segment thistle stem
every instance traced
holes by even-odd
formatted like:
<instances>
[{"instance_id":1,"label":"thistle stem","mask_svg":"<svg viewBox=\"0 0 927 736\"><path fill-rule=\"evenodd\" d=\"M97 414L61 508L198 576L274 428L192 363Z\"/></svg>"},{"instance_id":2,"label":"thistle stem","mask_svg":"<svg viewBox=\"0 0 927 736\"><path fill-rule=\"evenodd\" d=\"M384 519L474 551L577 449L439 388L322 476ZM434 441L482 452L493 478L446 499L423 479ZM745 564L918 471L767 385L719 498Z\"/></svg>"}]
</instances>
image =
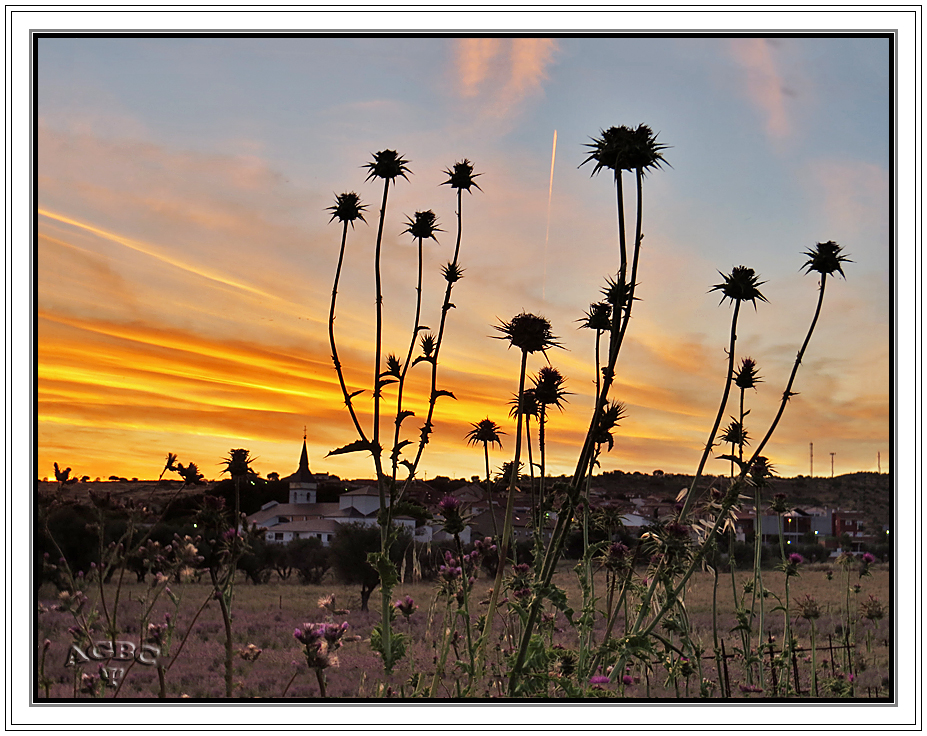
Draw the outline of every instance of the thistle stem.
<instances>
[{"instance_id":1,"label":"thistle stem","mask_svg":"<svg viewBox=\"0 0 927 736\"><path fill-rule=\"evenodd\" d=\"M336 371L344 400L355 428L362 441L367 442L367 439L355 411L350 394L347 389L340 360L337 351L334 327L338 287L345 253L348 222L346 219L343 224L343 229L341 243L332 292L328 327L330 344L334 366Z\"/></svg>"},{"instance_id":2,"label":"thistle stem","mask_svg":"<svg viewBox=\"0 0 927 736\"><path fill-rule=\"evenodd\" d=\"M394 448L398 447L403 403L403 395L407 373L412 360L412 356L418 335L420 331L420 323L422 296L423 248L423 237L418 237L418 272L416 292L416 301L414 323L409 347L406 358L403 364L398 384L397 399L397 415L393 445L394 449L391 454L392 464L392 474L393 484L395 487L399 458L399 452Z\"/></svg>"},{"instance_id":3,"label":"thistle stem","mask_svg":"<svg viewBox=\"0 0 927 736\"><path fill-rule=\"evenodd\" d=\"M528 352L522 350L518 395L519 399L516 424L516 440L514 458L510 475L506 508L503 520L503 533L501 543L498 550L499 558L494 585L482 633L477 646L477 664L482 667L482 655L491 633L500 594L513 526L513 515L517 473L521 450L523 396ZM516 672L513 668L510 684L517 680ZM524 635L530 634L530 628L526 627Z\"/></svg>"},{"instance_id":4,"label":"thistle stem","mask_svg":"<svg viewBox=\"0 0 927 736\"><path fill-rule=\"evenodd\" d=\"M730 333L730 337L728 353L728 367L725 379L723 394L717 414L704 449L695 475L684 500L680 518L685 518L693 503L695 487L700 478L712 449L726 406L730 391L731 381L734 369L734 360L736 339L736 331L741 301L735 298Z\"/></svg>"}]
</instances>

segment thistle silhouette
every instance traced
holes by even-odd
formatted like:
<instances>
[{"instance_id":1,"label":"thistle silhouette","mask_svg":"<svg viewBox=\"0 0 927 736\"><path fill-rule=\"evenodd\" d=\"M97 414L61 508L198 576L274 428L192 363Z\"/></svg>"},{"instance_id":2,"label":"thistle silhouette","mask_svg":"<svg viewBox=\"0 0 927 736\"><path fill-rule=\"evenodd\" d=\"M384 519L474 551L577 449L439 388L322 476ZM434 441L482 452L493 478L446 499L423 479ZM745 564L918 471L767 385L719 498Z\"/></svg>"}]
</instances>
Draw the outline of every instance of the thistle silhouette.
<instances>
[{"instance_id":1,"label":"thistle silhouette","mask_svg":"<svg viewBox=\"0 0 927 736\"><path fill-rule=\"evenodd\" d=\"M488 450L489 445L498 445L501 450L502 446L500 436L505 434L498 425L487 417L487 418L471 425L473 427L466 437L468 445L483 444L486 478L486 490L489 501L490 514L493 527L493 535L498 537L498 529L493 505L492 488Z\"/></svg>"}]
</instances>

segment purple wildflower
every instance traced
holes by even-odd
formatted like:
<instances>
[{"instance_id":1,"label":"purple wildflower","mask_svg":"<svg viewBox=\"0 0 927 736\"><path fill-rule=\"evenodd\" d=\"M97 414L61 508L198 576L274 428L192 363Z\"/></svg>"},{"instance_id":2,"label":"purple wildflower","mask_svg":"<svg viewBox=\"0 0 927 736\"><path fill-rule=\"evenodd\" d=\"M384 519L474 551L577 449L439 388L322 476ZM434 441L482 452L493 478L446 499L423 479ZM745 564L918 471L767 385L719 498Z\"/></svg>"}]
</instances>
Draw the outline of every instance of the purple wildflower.
<instances>
[{"instance_id":1,"label":"purple wildflower","mask_svg":"<svg viewBox=\"0 0 927 736\"><path fill-rule=\"evenodd\" d=\"M605 675L593 675L589 680L589 684L594 685L599 685L608 684L610 681L609 677Z\"/></svg>"},{"instance_id":2,"label":"purple wildflower","mask_svg":"<svg viewBox=\"0 0 927 736\"><path fill-rule=\"evenodd\" d=\"M443 515L454 512L459 511L461 503L459 499L450 495L445 495L438 505L439 512Z\"/></svg>"},{"instance_id":3,"label":"purple wildflower","mask_svg":"<svg viewBox=\"0 0 927 736\"><path fill-rule=\"evenodd\" d=\"M804 558L798 553L791 553L788 558L788 562L793 565L798 565L804 563Z\"/></svg>"},{"instance_id":4,"label":"purple wildflower","mask_svg":"<svg viewBox=\"0 0 927 736\"><path fill-rule=\"evenodd\" d=\"M418 608L411 596L407 596L403 599L397 600L394 604L394 606L402 615L408 619Z\"/></svg>"},{"instance_id":5,"label":"purple wildflower","mask_svg":"<svg viewBox=\"0 0 927 736\"><path fill-rule=\"evenodd\" d=\"M862 560L866 565L874 563L876 558L869 552L863 553Z\"/></svg>"}]
</instances>

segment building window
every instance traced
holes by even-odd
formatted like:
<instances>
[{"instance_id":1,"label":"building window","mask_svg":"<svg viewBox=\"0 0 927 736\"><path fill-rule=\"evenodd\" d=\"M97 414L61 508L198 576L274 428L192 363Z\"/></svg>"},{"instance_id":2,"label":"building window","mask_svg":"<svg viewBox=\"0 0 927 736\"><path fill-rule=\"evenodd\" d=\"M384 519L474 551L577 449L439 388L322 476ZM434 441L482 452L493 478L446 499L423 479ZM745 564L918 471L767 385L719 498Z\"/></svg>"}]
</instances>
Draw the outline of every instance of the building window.
<instances>
[{"instance_id":1,"label":"building window","mask_svg":"<svg viewBox=\"0 0 927 736\"><path fill-rule=\"evenodd\" d=\"M274 539L277 541L282 541L284 538L284 534L281 532L278 532L274 533Z\"/></svg>"}]
</instances>

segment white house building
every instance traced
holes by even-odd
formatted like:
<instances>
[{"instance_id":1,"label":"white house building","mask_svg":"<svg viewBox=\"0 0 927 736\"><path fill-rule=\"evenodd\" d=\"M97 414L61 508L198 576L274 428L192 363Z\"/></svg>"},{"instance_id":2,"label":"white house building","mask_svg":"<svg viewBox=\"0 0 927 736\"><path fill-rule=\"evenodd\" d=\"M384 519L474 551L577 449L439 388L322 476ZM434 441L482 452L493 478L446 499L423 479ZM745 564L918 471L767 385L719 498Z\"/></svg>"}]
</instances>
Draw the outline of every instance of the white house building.
<instances>
[{"instance_id":1,"label":"white house building","mask_svg":"<svg viewBox=\"0 0 927 736\"><path fill-rule=\"evenodd\" d=\"M379 508L379 495L376 486L366 486L341 494L337 503L317 503L318 477L310 471L305 436L297 472L283 479L289 482L289 503L283 504L272 500L247 517L248 526L255 524L260 528L264 528L266 542L285 543L298 539L317 538L326 546L330 543L339 525L349 523L376 525ZM411 516L394 517L394 523L406 527L414 536L416 523Z\"/></svg>"}]
</instances>

